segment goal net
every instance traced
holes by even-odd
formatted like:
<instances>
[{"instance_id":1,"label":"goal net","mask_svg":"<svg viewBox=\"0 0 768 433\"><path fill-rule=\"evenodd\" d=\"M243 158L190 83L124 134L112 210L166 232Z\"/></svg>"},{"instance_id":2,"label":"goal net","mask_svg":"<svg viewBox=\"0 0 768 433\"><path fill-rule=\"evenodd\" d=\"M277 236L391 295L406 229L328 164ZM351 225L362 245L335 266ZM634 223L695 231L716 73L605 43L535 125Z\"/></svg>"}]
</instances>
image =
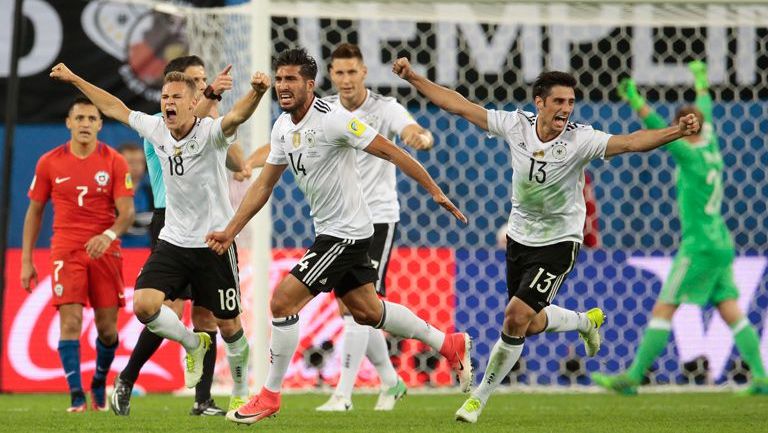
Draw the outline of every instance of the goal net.
<instances>
[{"instance_id":1,"label":"goal net","mask_svg":"<svg viewBox=\"0 0 768 433\"><path fill-rule=\"evenodd\" d=\"M498 337L507 300L503 249L498 246L497 234L506 222L510 208L511 174L508 143L487 136L465 121L437 109L390 72L391 62L406 55L420 72L485 106L506 109L518 107L532 111L531 82L541 71L553 69L572 72L578 79L577 102L572 119L611 133L627 133L642 127L630 108L616 97L616 84L631 74L652 107L668 120L679 106L694 101L693 80L685 64L698 58L707 62L714 101L714 128L720 139L725 164L723 212L738 249L733 271L741 294L739 304L761 333L763 358L768 357L768 287L765 279L768 187L765 168L768 164L766 99L768 95L768 8L731 2L700 4L507 3L339 3L319 2L273 2L267 9L251 5L215 10L186 10L190 50L211 64L209 74L232 62L237 86L246 87L254 44L267 48L269 56L291 47L305 46L319 63L318 94L333 92L326 70L327 60L337 43L350 42L360 45L368 68L367 85L375 91L396 97L435 138L434 150L413 153L471 221L467 227L457 223L411 180L398 173L401 219L387 282L390 299L407 305L439 327L468 331L475 340L473 357L481 374L492 346ZM630 364L681 237L676 201L674 163L664 149L592 163L589 167L599 223L599 245L581 250L576 267L554 300L559 305L580 311L599 305L608 314L600 356L587 359L576 334L550 334L528 339L522 359L509 378L513 385L588 385L588 372L620 372ZM711 309L684 305L674 318L672 339L647 378L654 384L738 384L750 377L735 348L729 327ZM339 373L338 344L343 325L331 296L321 295L303 311L300 349L289 372L288 386L309 387L335 383ZM270 288L291 268L314 237L308 207L289 174L277 186L272 198ZM453 383L444 361L422 344L390 338L392 356L400 373L411 387L443 387ZM268 26L269 35L255 40L250 26L255 14ZM250 334L264 334L268 328L262 302L252 322L262 326ZM365 360L360 384L375 385L375 372ZM246 148L262 143L253 135L245 137ZM253 349L254 358L266 354ZM279 113L273 103L272 118Z\"/></svg>"}]
</instances>

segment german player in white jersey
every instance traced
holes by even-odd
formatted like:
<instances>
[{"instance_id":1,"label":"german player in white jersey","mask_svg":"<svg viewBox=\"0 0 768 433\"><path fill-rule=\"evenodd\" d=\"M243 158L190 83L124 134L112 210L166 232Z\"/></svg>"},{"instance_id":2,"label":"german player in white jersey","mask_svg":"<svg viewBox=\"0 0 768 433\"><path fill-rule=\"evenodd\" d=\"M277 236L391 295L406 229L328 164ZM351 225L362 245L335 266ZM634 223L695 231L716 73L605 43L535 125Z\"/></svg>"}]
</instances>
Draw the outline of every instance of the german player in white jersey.
<instances>
[{"instance_id":1,"label":"german player in white jersey","mask_svg":"<svg viewBox=\"0 0 768 433\"><path fill-rule=\"evenodd\" d=\"M583 236L585 209L583 193L585 166L594 159L610 157L624 153L649 151L681 137L697 133L699 127L698 120L692 115L682 117L676 126L658 130L645 130L626 135L610 135L588 126L568 121L574 108L576 79L568 73L554 71L541 73L532 86L536 112L489 110L469 101L457 92L441 86L416 73L406 58L400 58L393 64L393 71L442 109L461 116L490 134L507 140L512 157L512 204L507 235L507 283L509 299L500 338L492 349L482 382L456 413L456 420L474 423L494 390L508 374L520 357L526 337L543 332L579 331L585 339L588 355L594 355L599 348L599 335L597 330L606 318L600 309L594 309L584 314L566 310L551 304L558 290L573 267Z\"/></svg>"},{"instance_id":2,"label":"german player in white jersey","mask_svg":"<svg viewBox=\"0 0 768 433\"><path fill-rule=\"evenodd\" d=\"M338 93L322 100L341 105L359 119L393 142L399 137L403 143L417 150L429 150L433 144L432 134L417 123L406 109L393 98L380 95L366 88L365 81L367 71L359 46L345 43L338 46L331 55L329 75ZM343 303L339 300L340 311L344 321L344 330L341 357L342 361L340 379L333 394L326 403L318 407L317 411L345 411L353 409L351 394L364 354L377 370L381 383L381 390L374 410L388 411L393 409L396 401L403 397L407 390L405 384L398 376L392 364L383 332L379 329L358 324ZM358 152L357 161L363 196L371 212L375 232L368 253L379 276L375 286L376 292L382 297L386 296L385 278L397 226L400 219L395 166L391 163L366 152Z\"/></svg>"},{"instance_id":3,"label":"german player in white jersey","mask_svg":"<svg viewBox=\"0 0 768 433\"><path fill-rule=\"evenodd\" d=\"M301 48L282 52L275 61L275 86L279 104L284 112L274 124L271 137L271 150L263 170L249 189L237 212L224 231L209 233L208 245L219 254L225 253L241 229L263 207L284 170L289 167L309 203L317 237L314 243L294 268L276 287L270 302L272 321L270 348L270 366L264 388L239 410L229 412L226 417L234 422L251 424L279 412L281 386L299 340L299 311L318 293L334 290L358 323L383 329L397 336L417 339L440 351L458 375L461 388L466 391L471 384L470 338L464 333L444 334L403 306L378 299L374 289L377 273L368 256L374 230L369 209L363 198L356 160L361 150L390 161L425 188L436 202L448 210L459 220L466 223L466 218L445 195L420 164L407 153L340 106L317 99L313 94L317 70L316 61Z\"/></svg>"},{"instance_id":4,"label":"german player in white jersey","mask_svg":"<svg viewBox=\"0 0 768 433\"><path fill-rule=\"evenodd\" d=\"M62 63L52 68L51 77L72 84L83 92L105 115L130 126L151 142L162 163L163 177L167 192L166 222L160 233L158 243L145 264L136 282L133 304L136 317L153 332L164 338L179 342L186 350L185 385L190 388L196 385L202 374L203 358L211 343L210 336L204 332L196 333L186 327L172 310L162 302L167 298L173 299L190 284L194 303L212 311L229 352L247 350L247 342L239 319L240 297L235 245L229 245L225 255L214 254L206 247L205 236L209 230L223 229L233 214L228 195L225 161L228 146L235 141L237 128L250 117L270 84L270 77L260 72L251 77L251 88L226 115L217 119L194 117L196 84L191 77L179 72L166 74L161 94L162 118L130 110L117 98L74 74ZM241 365L231 366L247 371L248 358L242 356Z\"/></svg>"}]
</instances>

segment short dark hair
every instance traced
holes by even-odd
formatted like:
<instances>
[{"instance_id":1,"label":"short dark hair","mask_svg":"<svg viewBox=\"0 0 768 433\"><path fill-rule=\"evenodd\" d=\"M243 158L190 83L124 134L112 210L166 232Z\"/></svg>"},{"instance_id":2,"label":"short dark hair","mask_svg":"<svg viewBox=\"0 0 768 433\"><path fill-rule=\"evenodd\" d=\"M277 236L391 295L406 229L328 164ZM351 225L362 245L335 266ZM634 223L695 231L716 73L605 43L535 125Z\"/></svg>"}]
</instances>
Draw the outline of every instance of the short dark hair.
<instances>
[{"instance_id":1,"label":"short dark hair","mask_svg":"<svg viewBox=\"0 0 768 433\"><path fill-rule=\"evenodd\" d=\"M197 92L197 87L195 82L190 76L178 71L172 71L165 75L164 84L172 82L184 82L191 91L193 95Z\"/></svg>"},{"instance_id":2,"label":"short dark hair","mask_svg":"<svg viewBox=\"0 0 768 433\"><path fill-rule=\"evenodd\" d=\"M286 66L300 66L300 75L307 80L315 80L317 75L318 68L315 59L307 53L306 49L302 48L297 48L284 51L274 60L273 64L275 72L279 67Z\"/></svg>"},{"instance_id":3,"label":"short dark hair","mask_svg":"<svg viewBox=\"0 0 768 433\"><path fill-rule=\"evenodd\" d=\"M552 87L557 86L571 87L571 88L575 89L577 82L574 76L568 73L559 71L547 71L541 73L534 82L533 87L533 97L540 97L544 99L551 93Z\"/></svg>"},{"instance_id":4,"label":"short dark hair","mask_svg":"<svg viewBox=\"0 0 768 433\"><path fill-rule=\"evenodd\" d=\"M125 142L121 144L120 144L117 149L119 153L123 154L122 153L130 151L140 151L143 153L144 150L143 147L134 142Z\"/></svg>"},{"instance_id":5,"label":"short dark hair","mask_svg":"<svg viewBox=\"0 0 768 433\"><path fill-rule=\"evenodd\" d=\"M360 49L357 45L349 43L342 43L335 49L331 55L331 60L338 59L345 59L356 58L363 61L363 57L362 53Z\"/></svg>"},{"instance_id":6,"label":"short dark hair","mask_svg":"<svg viewBox=\"0 0 768 433\"><path fill-rule=\"evenodd\" d=\"M79 94L71 101L68 107L67 112L68 116L70 112L71 112L75 105L88 105L95 106L95 104L89 99L85 96L81 94ZM99 110L99 117L101 117L101 114Z\"/></svg>"},{"instance_id":7,"label":"short dark hair","mask_svg":"<svg viewBox=\"0 0 768 433\"><path fill-rule=\"evenodd\" d=\"M164 72L164 76L171 72L184 72L188 67L193 66L200 66L205 68L205 64L201 58L195 55L191 55L187 56L183 56L172 59L165 67Z\"/></svg>"}]
</instances>

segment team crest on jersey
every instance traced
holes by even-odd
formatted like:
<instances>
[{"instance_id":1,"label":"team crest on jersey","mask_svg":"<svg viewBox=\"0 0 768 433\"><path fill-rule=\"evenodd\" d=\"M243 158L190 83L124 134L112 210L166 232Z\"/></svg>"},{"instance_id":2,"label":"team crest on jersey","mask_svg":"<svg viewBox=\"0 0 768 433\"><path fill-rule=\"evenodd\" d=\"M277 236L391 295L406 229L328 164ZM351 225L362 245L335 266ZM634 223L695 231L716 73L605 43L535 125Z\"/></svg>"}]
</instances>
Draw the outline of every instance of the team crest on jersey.
<instances>
[{"instance_id":1,"label":"team crest on jersey","mask_svg":"<svg viewBox=\"0 0 768 433\"><path fill-rule=\"evenodd\" d=\"M316 142L315 137L315 131L310 129L310 130L305 131L305 139L308 147L313 148Z\"/></svg>"},{"instance_id":2,"label":"team crest on jersey","mask_svg":"<svg viewBox=\"0 0 768 433\"><path fill-rule=\"evenodd\" d=\"M292 138L292 144L294 148L297 148L301 146L301 133L299 132L294 132Z\"/></svg>"},{"instance_id":3,"label":"team crest on jersey","mask_svg":"<svg viewBox=\"0 0 768 433\"><path fill-rule=\"evenodd\" d=\"M106 186L109 182L109 178L110 180L109 174L105 171L98 171L95 176L95 180L99 186Z\"/></svg>"},{"instance_id":4,"label":"team crest on jersey","mask_svg":"<svg viewBox=\"0 0 768 433\"><path fill-rule=\"evenodd\" d=\"M552 148L552 154L554 158L561 161L565 159L567 154L567 151L565 146L561 143L556 143Z\"/></svg>"},{"instance_id":5,"label":"team crest on jersey","mask_svg":"<svg viewBox=\"0 0 768 433\"><path fill-rule=\"evenodd\" d=\"M133 185L132 178L130 173L126 173L125 178L125 188L128 189L133 189Z\"/></svg>"},{"instance_id":6,"label":"team crest on jersey","mask_svg":"<svg viewBox=\"0 0 768 433\"><path fill-rule=\"evenodd\" d=\"M360 138L365 131L366 129L366 125L356 118L354 118L347 124L347 129L354 135Z\"/></svg>"},{"instance_id":7,"label":"team crest on jersey","mask_svg":"<svg viewBox=\"0 0 768 433\"><path fill-rule=\"evenodd\" d=\"M56 284L53 289L55 294L60 297L63 295L63 285L61 284Z\"/></svg>"},{"instance_id":8,"label":"team crest on jersey","mask_svg":"<svg viewBox=\"0 0 768 433\"><path fill-rule=\"evenodd\" d=\"M189 140L186 144L186 148L188 149L188 152L192 154L196 152L199 148L199 144L197 141L193 140Z\"/></svg>"}]
</instances>

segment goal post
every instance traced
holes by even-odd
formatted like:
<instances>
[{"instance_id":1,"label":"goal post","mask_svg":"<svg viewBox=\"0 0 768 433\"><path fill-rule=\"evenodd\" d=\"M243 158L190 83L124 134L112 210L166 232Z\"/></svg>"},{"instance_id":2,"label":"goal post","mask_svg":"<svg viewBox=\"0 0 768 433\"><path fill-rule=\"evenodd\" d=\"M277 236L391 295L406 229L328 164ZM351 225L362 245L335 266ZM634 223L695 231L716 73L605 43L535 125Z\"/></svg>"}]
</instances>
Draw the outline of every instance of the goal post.
<instances>
[{"instance_id":1,"label":"goal post","mask_svg":"<svg viewBox=\"0 0 768 433\"><path fill-rule=\"evenodd\" d=\"M741 294L739 305L762 334L762 354L768 357L768 283L765 278L768 219L764 218L768 196L768 150L763 139L768 129L768 7L752 1L541 2L345 2L321 1L291 2L274 0L218 9L182 9L190 16L207 15L226 24L222 33L214 34L195 20L189 20L190 46L202 48L195 53L229 62L249 57L248 70L269 70L269 58L284 49L303 46L318 60L317 92L322 96L333 91L326 69L331 51L342 41L360 45L368 68L367 83L374 91L397 98L436 139L431 152L413 153L470 219L468 227L459 225L437 207L414 182L397 173L402 212L397 243L387 282L391 296L441 326L469 331L476 340L474 358L481 373L502 322L506 294L503 250L497 246L497 233L509 216L511 188L508 143L486 136L465 121L439 110L389 71L395 58L408 55L417 71L489 108L533 110L530 84L541 71L555 69L572 72L578 80L576 108L571 119L614 134L627 133L642 127L635 113L617 98L615 89L622 77L633 76L651 106L668 120L679 106L692 103L695 95L687 63L699 59L707 61L714 106L714 131L719 135L725 164L723 213L736 245L735 278ZM586 359L576 335L550 334L530 339L511 383L534 386L576 386L589 384L588 371L618 372L629 365L680 240L674 162L663 149L644 154L629 155L589 164L598 211L601 246L582 250L577 264L555 300L560 306L582 310L601 305L609 315L601 356ZM261 212L249 230L249 295L254 316L253 360L266 362L268 322L265 318L270 287L288 270L314 236L306 203L289 176L276 186L271 212ZM748 377L727 325L708 309L683 307L673 321L673 338L648 377L652 384L712 383L734 385ZM329 296L315 299L302 316L300 351L289 371L288 386L303 388L333 383L339 372L336 346L342 327ZM392 354L400 373L412 387L451 386L451 377L434 353L417 344L390 339ZM262 142L279 108L262 103L244 141L252 149ZM365 363L360 384L377 384L372 367ZM238 17L251 25L245 32L222 16ZM260 384L266 363L253 367Z\"/></svg>"}]
</instances>

